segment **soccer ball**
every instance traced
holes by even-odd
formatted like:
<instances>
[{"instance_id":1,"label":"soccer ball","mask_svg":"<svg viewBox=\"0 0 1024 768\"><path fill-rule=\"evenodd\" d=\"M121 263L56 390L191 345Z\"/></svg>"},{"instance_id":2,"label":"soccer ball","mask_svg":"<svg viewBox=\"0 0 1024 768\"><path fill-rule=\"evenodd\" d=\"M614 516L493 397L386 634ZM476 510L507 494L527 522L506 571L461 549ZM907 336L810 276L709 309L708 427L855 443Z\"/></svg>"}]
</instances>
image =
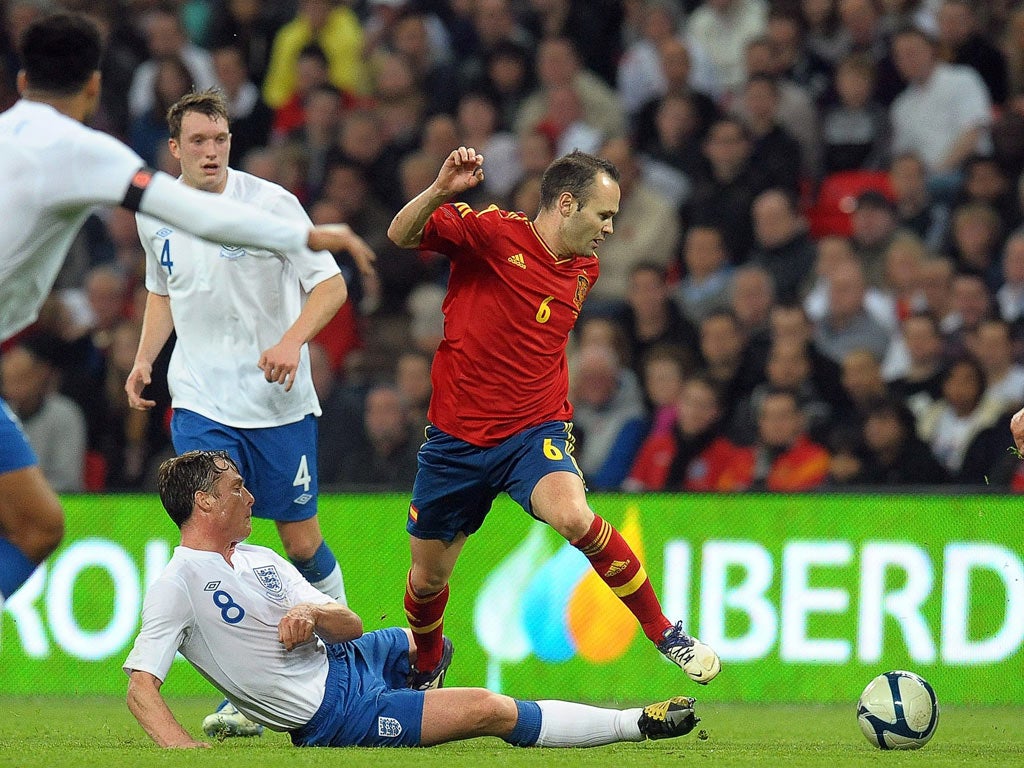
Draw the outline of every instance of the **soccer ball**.
<instances>
[{"instance_id":1,"label":"soccer ball","mask_svg":"<svg viewBox=\"0 0 1024 768\"><path fill-rule=\"evenodd\" d=\"M904 671L890 671L876 677L867 685L860 697L857 710L860 729L871 744L881 749L916 749L925 745L934 735L938 723L939 709L934 691L929 683L915 673Z\"/></svg>"}]
</instances>

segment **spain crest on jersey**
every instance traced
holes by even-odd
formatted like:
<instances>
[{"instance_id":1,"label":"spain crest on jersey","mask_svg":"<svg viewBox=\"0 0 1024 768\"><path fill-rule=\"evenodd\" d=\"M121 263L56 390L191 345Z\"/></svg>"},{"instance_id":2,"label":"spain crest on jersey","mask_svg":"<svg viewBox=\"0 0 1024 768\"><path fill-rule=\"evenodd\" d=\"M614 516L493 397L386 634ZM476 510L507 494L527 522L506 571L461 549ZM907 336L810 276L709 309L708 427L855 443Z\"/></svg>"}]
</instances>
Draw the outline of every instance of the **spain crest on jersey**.
<instances>
[{"instance_id":1,"label":"spain crest on jersey","mask_svg":"<svg viewBox=\"0 0 1024 768\"><path fill-rule=\"evenodd\" d=\"M279 597L283 595L284 591L283 583L274 565L266 565L268 566L257 567L253 569L256 576L259 581L271 596Z\"/></svg>"},{"instance_id":2,"label":"spain crest on jersey","mask_svg":"<svg viewBox=\"0 0 1024 768\"><path fill-rule=\"evenodd\" d=\"M577 280L577 284L573 301L578 311L582 311L582 307L590 288L590 283L588 279L585 275L578 275Z\"/></svg>"}]
</instances>

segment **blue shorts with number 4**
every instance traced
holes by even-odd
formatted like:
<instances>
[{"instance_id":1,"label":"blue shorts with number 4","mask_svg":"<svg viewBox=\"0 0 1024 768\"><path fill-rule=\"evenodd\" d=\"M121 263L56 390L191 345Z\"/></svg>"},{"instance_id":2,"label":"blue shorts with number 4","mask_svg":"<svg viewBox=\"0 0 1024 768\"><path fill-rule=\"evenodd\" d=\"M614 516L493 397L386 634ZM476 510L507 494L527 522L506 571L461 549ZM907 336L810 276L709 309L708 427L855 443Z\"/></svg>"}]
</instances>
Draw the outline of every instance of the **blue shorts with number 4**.
<instances>
[{"instance_id":1,"label":"blue shorts with number 4","mask_svg":"<svg viewBox=\"0 0 1024 768\"><path fill-rule=\"evenodd\" d=\"M176 454L181 454L191 450L224 450L233 458L246 485L255 498L253 516L288 523L312 518L317 512L318 482L316 445L317 441L317 423L312 413L300 421L281 426L262 428L236 428L224 425L189 410L175 408L171 422L171 435Z\"/></svg>"},{"instance_id":2,"label":"blue shorts with number 4","mask_svg":"<svg viewBox=\"0 0 1024 768\"><path fill-rule=\"evenodd\" d=\"M417 538L450 541L460 532L470 535L479 529L498 494L504 491L532 516L530 497L541 477L556 471L568 471L583 477L573 457L574 441L571 422L550 421L520 432L494 447L482 448L456 438L433 426L427 428L425 441L418 452L418 469L414 484L407 531Z\"/></svg>"}]
</instances>

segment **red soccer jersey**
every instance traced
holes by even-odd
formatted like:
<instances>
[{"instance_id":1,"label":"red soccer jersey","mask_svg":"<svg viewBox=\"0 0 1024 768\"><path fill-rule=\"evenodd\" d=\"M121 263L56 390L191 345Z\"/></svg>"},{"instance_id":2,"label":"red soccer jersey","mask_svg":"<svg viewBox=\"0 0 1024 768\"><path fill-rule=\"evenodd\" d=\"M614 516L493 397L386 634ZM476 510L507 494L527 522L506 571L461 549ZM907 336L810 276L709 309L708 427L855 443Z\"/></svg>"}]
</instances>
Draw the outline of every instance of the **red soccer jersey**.
<instances>
[{"instance_id":1,"label":"red soccer jersey","mask_svg":"<svg viewBox=\"0 0 1024 768\"><path fill-rule=\"evenodd\" d=\"M452 261L448 289L443 303L444 335L432 364L433 392L428 413L431 422L447 433L480 447L492 447L518 432L547 421L571 419L573 410L568 398L567 340L587 294L598 278L599 264L596 256L557 257L542 240L527 216L490 207L478 213L462 202L440 206L427 221L420 249L444 254Z\"/></svg>"}]
</instances>

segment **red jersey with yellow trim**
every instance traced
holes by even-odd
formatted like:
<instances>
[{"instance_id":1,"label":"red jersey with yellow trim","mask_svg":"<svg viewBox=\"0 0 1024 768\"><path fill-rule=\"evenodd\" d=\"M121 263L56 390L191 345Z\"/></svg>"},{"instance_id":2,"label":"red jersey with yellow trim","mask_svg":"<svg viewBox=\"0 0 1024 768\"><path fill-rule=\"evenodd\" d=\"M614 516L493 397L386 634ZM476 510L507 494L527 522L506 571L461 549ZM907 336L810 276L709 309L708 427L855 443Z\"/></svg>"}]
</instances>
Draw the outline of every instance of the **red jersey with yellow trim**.
<instances>
[{"instance_id":1,"label":"red jersey with yellow trim","mask_svg":"<svg viewBox=\"0 0 1024 768\"><path fill-rule=\"evenodd\" d=\"M436 209L426 223L420 249L445 254L452 265L444 305L444 336L435 355L432 367L433 392L427 417L437 428L474 445L490 448L517 433L547 421L572 419L573 408L568 399L567 341L586 296L597 279L600 265L596 256L557 257L542 240L528 216L491 207L477 213L464 203L448 203Z\"/></svg>"}]
</instances>

